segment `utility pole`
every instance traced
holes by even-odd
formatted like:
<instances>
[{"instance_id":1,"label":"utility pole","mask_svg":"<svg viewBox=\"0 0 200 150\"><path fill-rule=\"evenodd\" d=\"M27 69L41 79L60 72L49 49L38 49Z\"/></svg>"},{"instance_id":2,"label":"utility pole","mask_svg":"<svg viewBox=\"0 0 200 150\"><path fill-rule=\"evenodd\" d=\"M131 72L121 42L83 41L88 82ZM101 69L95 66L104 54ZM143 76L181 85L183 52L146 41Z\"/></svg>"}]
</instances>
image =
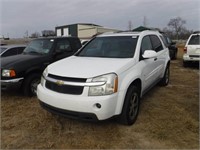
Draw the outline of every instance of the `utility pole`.
<instances>
[{"instance_id":1,"label":"utility pole","mask_svg":"<svg viewBox=\"0 0 200 150\"><path fill-rule=\"evenodd\" d=\"M144 16L143 21L143 26L146 27L147 27L147 20L146 16Z\"/></svg>"},{"instance_id":2,"label":"utility pole","mask_svg":"<svg viewBox=\"0 0 200 150\"><path fill-rule=\"evenodd\" d=\"M26 30L25 34L25 38L28 38L28 30Z\"/></svg>"},{"instance_id":3,"label":"utility pole","mask_svg":"<svg viewBox=\"0 0 200 150\"><path fill-rule=\"evenodd\" d=\"M128 31L131 31L133 27L132 23L133 22L129 20L128 23Z\"/></svg>"}]
</instances>

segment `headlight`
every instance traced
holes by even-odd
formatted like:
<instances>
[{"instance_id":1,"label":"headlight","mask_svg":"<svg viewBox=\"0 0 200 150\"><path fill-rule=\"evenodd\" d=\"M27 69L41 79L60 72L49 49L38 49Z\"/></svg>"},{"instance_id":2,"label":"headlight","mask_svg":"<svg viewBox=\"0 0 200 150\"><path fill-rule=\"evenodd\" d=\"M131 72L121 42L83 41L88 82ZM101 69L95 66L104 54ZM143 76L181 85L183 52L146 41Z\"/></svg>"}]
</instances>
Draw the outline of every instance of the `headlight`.
<instances>
[{"instance_id":1,"label":"headlight","mask_svg":"<svg viewBox=\"0 0 200 150\"><path fill-rule=\"evenodd\" d=\"M15 77L16 75L16 74L15 70L11 69L10 70L8 69L3 69L2 72L2 77Z\"/></svg>"},{"instance_id":2,"label":"headlight","mask_svg":"<svg viewBox=\"0 0 200 150\"><path fill-rule=\"evenodd\" d=\"M44 70L42 75L45 77L49 74L48 73L47 68Z\"/></svg>"},{"instance_id":3,"label":"headlight","mask_svg":"<svg viewBox=\"0 0 200 150\"><path fill-rule=\"evenodd\" d=\"M40 82L43 87L44 85L45 80L43 76L41 76L41 82Z\"/></svg>"},{"instance_id":4,"label":"headlight","mask_svg":"<svg viewBox=\"0 0 200 150\"><path fill-rule=\"evenodd\" d=\"M99 86L95 86L89 87L89 94L87 95L92 96L96 96L109 95L117 92L118 88L118 78L116 74L112 73L112 74L103 75L92 79L92 82L99 82L103 81L106 83L103 85Z\"/></svg>"},{"instance_id":5,"label":"headlight","mask_svg":"<svg viewBox=\"0 0 200 150\"><path fill-rule=\"evenodd\" d=\"M42 76L41 77L41 85L44 86L45 78L48 74L47 69L47 67L43 72Z\"/></svg>"}]
</instances>

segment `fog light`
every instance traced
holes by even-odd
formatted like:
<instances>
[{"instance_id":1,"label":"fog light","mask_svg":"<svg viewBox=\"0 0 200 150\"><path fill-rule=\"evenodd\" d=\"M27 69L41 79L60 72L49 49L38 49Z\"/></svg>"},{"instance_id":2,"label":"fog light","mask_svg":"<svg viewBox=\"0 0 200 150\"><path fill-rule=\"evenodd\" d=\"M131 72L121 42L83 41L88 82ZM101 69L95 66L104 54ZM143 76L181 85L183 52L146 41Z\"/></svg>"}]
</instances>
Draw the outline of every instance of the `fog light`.
<instances>
[{"instance_id":1,"label":"fog light","mask_svg":"<svg viewBox=\"0 0 200 150\"><path fill-rule=\"evenodd\" d=\"M101 107L102 106L98 103L97 102L96 107L100 109Z\"/></svg>"}]
</instances>

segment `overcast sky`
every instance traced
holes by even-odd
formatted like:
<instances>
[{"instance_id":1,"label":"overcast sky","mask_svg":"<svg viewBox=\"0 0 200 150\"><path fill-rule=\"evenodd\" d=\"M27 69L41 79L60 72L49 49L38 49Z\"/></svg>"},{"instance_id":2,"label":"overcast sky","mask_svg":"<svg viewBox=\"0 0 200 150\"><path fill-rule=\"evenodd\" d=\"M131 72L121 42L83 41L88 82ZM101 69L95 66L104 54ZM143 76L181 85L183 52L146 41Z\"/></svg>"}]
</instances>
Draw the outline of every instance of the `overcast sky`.
<instances>
[{"instance_id":1,"label":"overcast sky","mask_svg":"<svg viewBox=\"0 0 200 150\"><path fill-rule=\"evenodd\" d=\"M28 31L29 35L34 32L40 32L46 29L55 30L55 27L58 26L76 23L91 23L96 24L107 27L112 28L123 30L128 30L128 22L131 21L134 29L135 28L143 24L144 17L146 18L146 22L147 26L152 27L156 27L161 28L167 27L168 22L171 18L180 17L186 21L185 27L191 30L200 30L200 0L0 0L0 34L5 36L9 35L10 38L23 37L25 36L25 32Z\"/></svg>"}]
</instances>

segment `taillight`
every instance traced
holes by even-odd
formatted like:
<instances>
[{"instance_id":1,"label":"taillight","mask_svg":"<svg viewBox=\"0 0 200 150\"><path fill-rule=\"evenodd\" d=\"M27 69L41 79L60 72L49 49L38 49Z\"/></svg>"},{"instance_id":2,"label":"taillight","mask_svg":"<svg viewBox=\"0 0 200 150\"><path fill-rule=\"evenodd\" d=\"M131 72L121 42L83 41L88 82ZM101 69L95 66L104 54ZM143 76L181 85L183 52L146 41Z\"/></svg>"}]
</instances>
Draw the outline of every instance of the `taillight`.
<instances>
[{"instance_id":1,"label":"taillight","mask_svg":"<svg viewBox=\"0 0 200 150\"><path fill-rule=\"evenodd\" d=\"M187 53L187 47L184 47L184 53Z\"/></svg>"}]
</instances>

